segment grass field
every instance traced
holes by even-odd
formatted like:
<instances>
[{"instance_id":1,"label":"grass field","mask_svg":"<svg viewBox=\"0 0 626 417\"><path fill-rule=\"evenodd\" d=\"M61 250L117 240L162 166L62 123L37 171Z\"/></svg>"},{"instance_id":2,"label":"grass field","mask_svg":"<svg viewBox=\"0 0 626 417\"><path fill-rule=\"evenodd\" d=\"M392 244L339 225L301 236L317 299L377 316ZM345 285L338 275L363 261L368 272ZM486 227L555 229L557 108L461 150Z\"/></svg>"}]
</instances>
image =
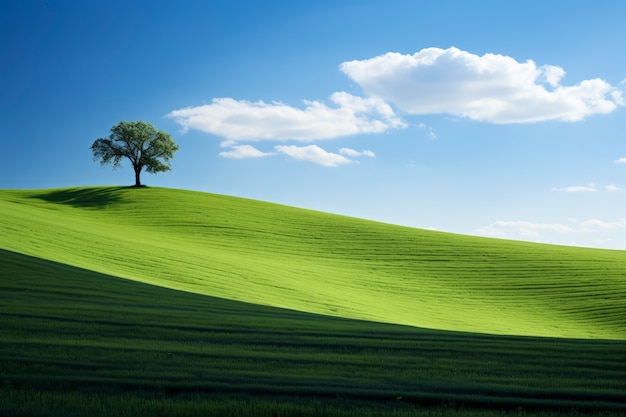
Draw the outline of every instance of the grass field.
<instances>
[{"instance_id":1,"label":"grass field","mask_svg":"<svg viewBox=\"0 0 626 417\"><path fill-rule=\"evenodd\" d=\"M390 225L242 199L187 191L149 188L84 188L74 189L0 192L0 248L111 275L201 294L316 313L439 329L504 334L589 338L626 339L626 252L552 246L454 235Z\"/></svg>"},{"instance_id":2,"label":"grass field","mask_svg":"<svg viewBox=\"0 0 626 417\"><path fill-rule=\"evenodd\" d=\"M469 237L401 227L224 196L169 189L112 187L0 192L0 415L356 415L565 415L623 415L626 411L626 258L625 252L563 247Z\"/></svg>"}]
</instances>

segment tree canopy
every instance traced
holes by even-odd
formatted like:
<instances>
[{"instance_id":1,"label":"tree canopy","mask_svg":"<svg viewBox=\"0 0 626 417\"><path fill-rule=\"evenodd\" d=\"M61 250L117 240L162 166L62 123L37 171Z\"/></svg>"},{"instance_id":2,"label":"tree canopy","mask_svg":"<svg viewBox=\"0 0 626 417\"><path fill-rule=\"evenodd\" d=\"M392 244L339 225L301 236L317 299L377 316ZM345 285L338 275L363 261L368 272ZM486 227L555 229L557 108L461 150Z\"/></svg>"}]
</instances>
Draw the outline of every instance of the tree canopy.
<instances>
[{"instance_id":1,"label":"tree canopy","mask_svg":"<svg viewBox=\"0 0 626 417\"><path fill-rule=\"evenodd\" d=\"M97 138L91 146L94 161L100 161L101 165L112 164L114 169L121 167L121 161L126 158L131 162L135 175L135 187L141 186L140 175L144 168L149 173L165 172L171 170L170 162L175 152L180 149L168 133L156 129L152 124L142 121L132 122L122 121L117 125L112 127L108 138Z\"/></svg>"}]
</instances>

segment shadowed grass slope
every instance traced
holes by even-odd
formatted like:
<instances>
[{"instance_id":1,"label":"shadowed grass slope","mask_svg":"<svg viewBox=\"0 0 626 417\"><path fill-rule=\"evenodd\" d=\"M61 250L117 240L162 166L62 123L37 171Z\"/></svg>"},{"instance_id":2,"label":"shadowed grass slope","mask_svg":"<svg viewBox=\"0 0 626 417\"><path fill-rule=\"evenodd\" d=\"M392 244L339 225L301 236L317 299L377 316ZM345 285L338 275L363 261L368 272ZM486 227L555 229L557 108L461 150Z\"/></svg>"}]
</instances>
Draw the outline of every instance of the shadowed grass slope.
<instances>
[{"instance_id":1,"label":"shadowed grass slope","mask_svg":"<svg viewBox=\"0 0 626 417\"><path fill-rule=\"evenodd\" d=\"M464 236L391 225L232 197L172 189L98 187L48 190L0 191L0 248L124 278L207 295L315 313L422 327L485 333L586 338L626 339L626 252L556 246Z\"/></svg>"},{"instance_id":2,"label":"shadowed grass slope","mask_svg":"<svg viewBox=\"0 0 626 417\"><path fill-rule=\"evenodd\" d=\"M469 416L482 417L539 415L549 417L581 415L618 417L626 411L623 394L626 390L625 341L555 339L456 333L330 317L249 304L163 288L101 274L0 249L0 415L21 416L206 416L210 415L299 416Z\"/></svg>"}]
</instances>

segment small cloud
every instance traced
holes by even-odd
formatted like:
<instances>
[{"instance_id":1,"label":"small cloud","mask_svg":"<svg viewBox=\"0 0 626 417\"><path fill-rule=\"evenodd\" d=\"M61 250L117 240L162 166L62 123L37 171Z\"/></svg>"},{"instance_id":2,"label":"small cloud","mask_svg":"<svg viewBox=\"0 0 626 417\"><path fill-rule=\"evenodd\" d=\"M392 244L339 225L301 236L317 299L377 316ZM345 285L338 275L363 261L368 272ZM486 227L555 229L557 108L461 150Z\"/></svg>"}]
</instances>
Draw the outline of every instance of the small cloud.
<instances>
[{"instance_id":1,"label":"small cloud","mask_svg":"<svg viewBox=\"0 0 626 417\"><path fill-rule=\"evenodd\" d=\"M226 158L237 159L255 158L259 158L269 156L275 153L266 153L261 151L250 145L237 145L233 146L233 150L221 152L219 155Z\"/></svg>"},{"instance_id":2,"label":"small cloud","mask_svg":"<svg viewBox=\"0 0 626 417\"><path fill-rule=\"evenodd\" d=\"M603 221L595 218L581 220L574 218L568 218L569 224L553 223L537 223L526 221L498 221L490 225L474 229L474 233L481 236L498 238L513 239L537 242L552 243L580 246L580 241L585 240L595 247L615 248L615 237L621 236L626 228L626 217L612 222Z\"/></svg>"},{"instance_id":3,"label":"small cloud","mask_svg":"<svg viewBox=\"0 0 626 417\"><path fill-rule=\"evenodd\" d=\"M621 157L623 158L620 158L616 160L614 160L614 163L621 164L626 164L626 157Z\"/></svg>"},{"instance_id":4,"label":"small cloud","mask_svg":"<svg viewBox=\"0 0 626 417\"><path fill-rule=\"evenodd\" d=\"M584 193L597 192L601 189L596 186L596 184L590 183L590 184L578 186L571 186L559 188L554 186L551 190L555 192L578 193ZM617 192L622 190L621 188L613 184L611 184L603 187L604 190L608 192Z\"/></svg>"},{"instance_id":5,"label":"small cloud","mask_svg":"<svg viewBox=\"0 0 626 417\"><path fill-rule=\"evenodd\" d=\"M480 236L495 238L506 238L506 232L500 228L492 224L474 229L474 233Z\"/></svg>"},{"instance_id":6,"label":"small cloud","mask_svg":"<svg viewBox=\"0 0 626 417\"><path fill-rule=\"evenodd\" d=\"M569 226L557 223L552 224L536 223L525 221L498 221L490 225L475 229L474 231L476 234L488 237L507 238L511 238L520 237L526 240L530 239L538 241L542 238L541 233L547 231L561 234L575 231Z\"/></svg>"},{"instance_id":7,"label":"small cloud","mask_svg":"<svg viewBox=\"0 0 626 417\"><path fill-rule=\"evenodd\" d=\"M378 97L393 104L406 113L419 115L430 114L445 114L493 123L529 123L554 120L575 122L594 114L610 113L624 103L622 89L614 86L599 78L584 80L575 85L567 86L560 84L566 72L561 67L550 65L537 65L532 59L521 63L512 57L490 53L480 56L452 47L447 49L425 48L412 55L391 52L368 59L343 62L339 69L357 83L371 97Z\"/></svg>"},{"instance_id":8,"label":"small cloud","mask_svg":"<svg viewBox=\"0 0 626 417\"><path fill-rule=\"evenodd\" d=\"M596 192L598 191L595 185L596 184L587 184L589 185L581 186L570 186L561 188L557 188L557 187L552 188L552 191L559 192L575 193L586 192Z\"/></svg>"},{"instance_id":9,"label":"small cloud","mask_svg":"<svg viewBox=\"0 0 626 417\"><path fill-rule=\"evenodd\" d=\"M356 150L348 148L341 148L339 151L340 154L343 155L350 157L356 157L365 156L373 158L377 156L370 150L356 151Z\"/></svg>"},{"instance_id":10,"label":"small cloud","mask_svg":"<svg viewBox=\"0 0 626 417\"><path fill-rule=\"evenodd\" d=\"M626 219L621 219L617 221L613 222L607 222L596 219L590 219L580 223L581 228L585 231L608 230L620 229L626 227Z\"/></svg>"},{"instance_id":11,"label":"small cloud","mask_svg":"<svg viewBox=\"0 0 626 417\"><path fill-rule=\"evenodd\" d=\"M433 129L429 126L423 123L419 123L418 127L421 129L423 129L427 130L428 138L431 140L436 140L437 138L437 136Z\"/></svg>"},{"instance_id":12,"label":"small cloud","mask_svg":"<svg viewBox=\"0 0 626 417\"><path fill-rule=\"evenodd\" d=\"M304 146L284 145L275 146L276 151L301 161L307 161L328 167L334 167L355 162L339 154L328 152L321 148L315 145Z\"/></svg>"},{"instance_id":13,"label":"small cloud","mask_svg":"<svg viewBox=\"0 0 626 417\"><path fill-rule=\"evenodd\" d=\"M225 140L220 143L220 146L224 148L231 147L235 146L237 143L236 141L230 140Z\"/></svg>"}]
</instances>

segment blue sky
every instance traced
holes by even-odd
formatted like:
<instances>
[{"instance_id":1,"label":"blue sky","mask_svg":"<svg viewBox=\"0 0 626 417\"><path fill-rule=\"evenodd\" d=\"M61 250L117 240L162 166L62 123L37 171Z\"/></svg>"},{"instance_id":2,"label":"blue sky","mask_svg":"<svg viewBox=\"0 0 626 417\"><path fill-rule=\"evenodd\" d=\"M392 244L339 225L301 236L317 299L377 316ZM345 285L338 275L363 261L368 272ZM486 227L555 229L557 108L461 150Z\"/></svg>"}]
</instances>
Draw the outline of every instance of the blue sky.
<instances>
[{"instance_id":1,"label":"blue sky","mask_svg":"<svg viewBox=\"0 0 626 417\"><path fill-rule=\"evenodd\" d=\"M170 133L181 148L174 158L171 172L141 176L147 185L182 188L239 196L404 225L465 234L626 250L626 3L621 1L371 1L54 1L27 0L0 4L0 24L3 58L0 64L1 141L0 188L49 188L90 185L134 184L130 166L114 171L91 161L90 145L121 120L145 120Z\"/></svg>"}]
</instances>

